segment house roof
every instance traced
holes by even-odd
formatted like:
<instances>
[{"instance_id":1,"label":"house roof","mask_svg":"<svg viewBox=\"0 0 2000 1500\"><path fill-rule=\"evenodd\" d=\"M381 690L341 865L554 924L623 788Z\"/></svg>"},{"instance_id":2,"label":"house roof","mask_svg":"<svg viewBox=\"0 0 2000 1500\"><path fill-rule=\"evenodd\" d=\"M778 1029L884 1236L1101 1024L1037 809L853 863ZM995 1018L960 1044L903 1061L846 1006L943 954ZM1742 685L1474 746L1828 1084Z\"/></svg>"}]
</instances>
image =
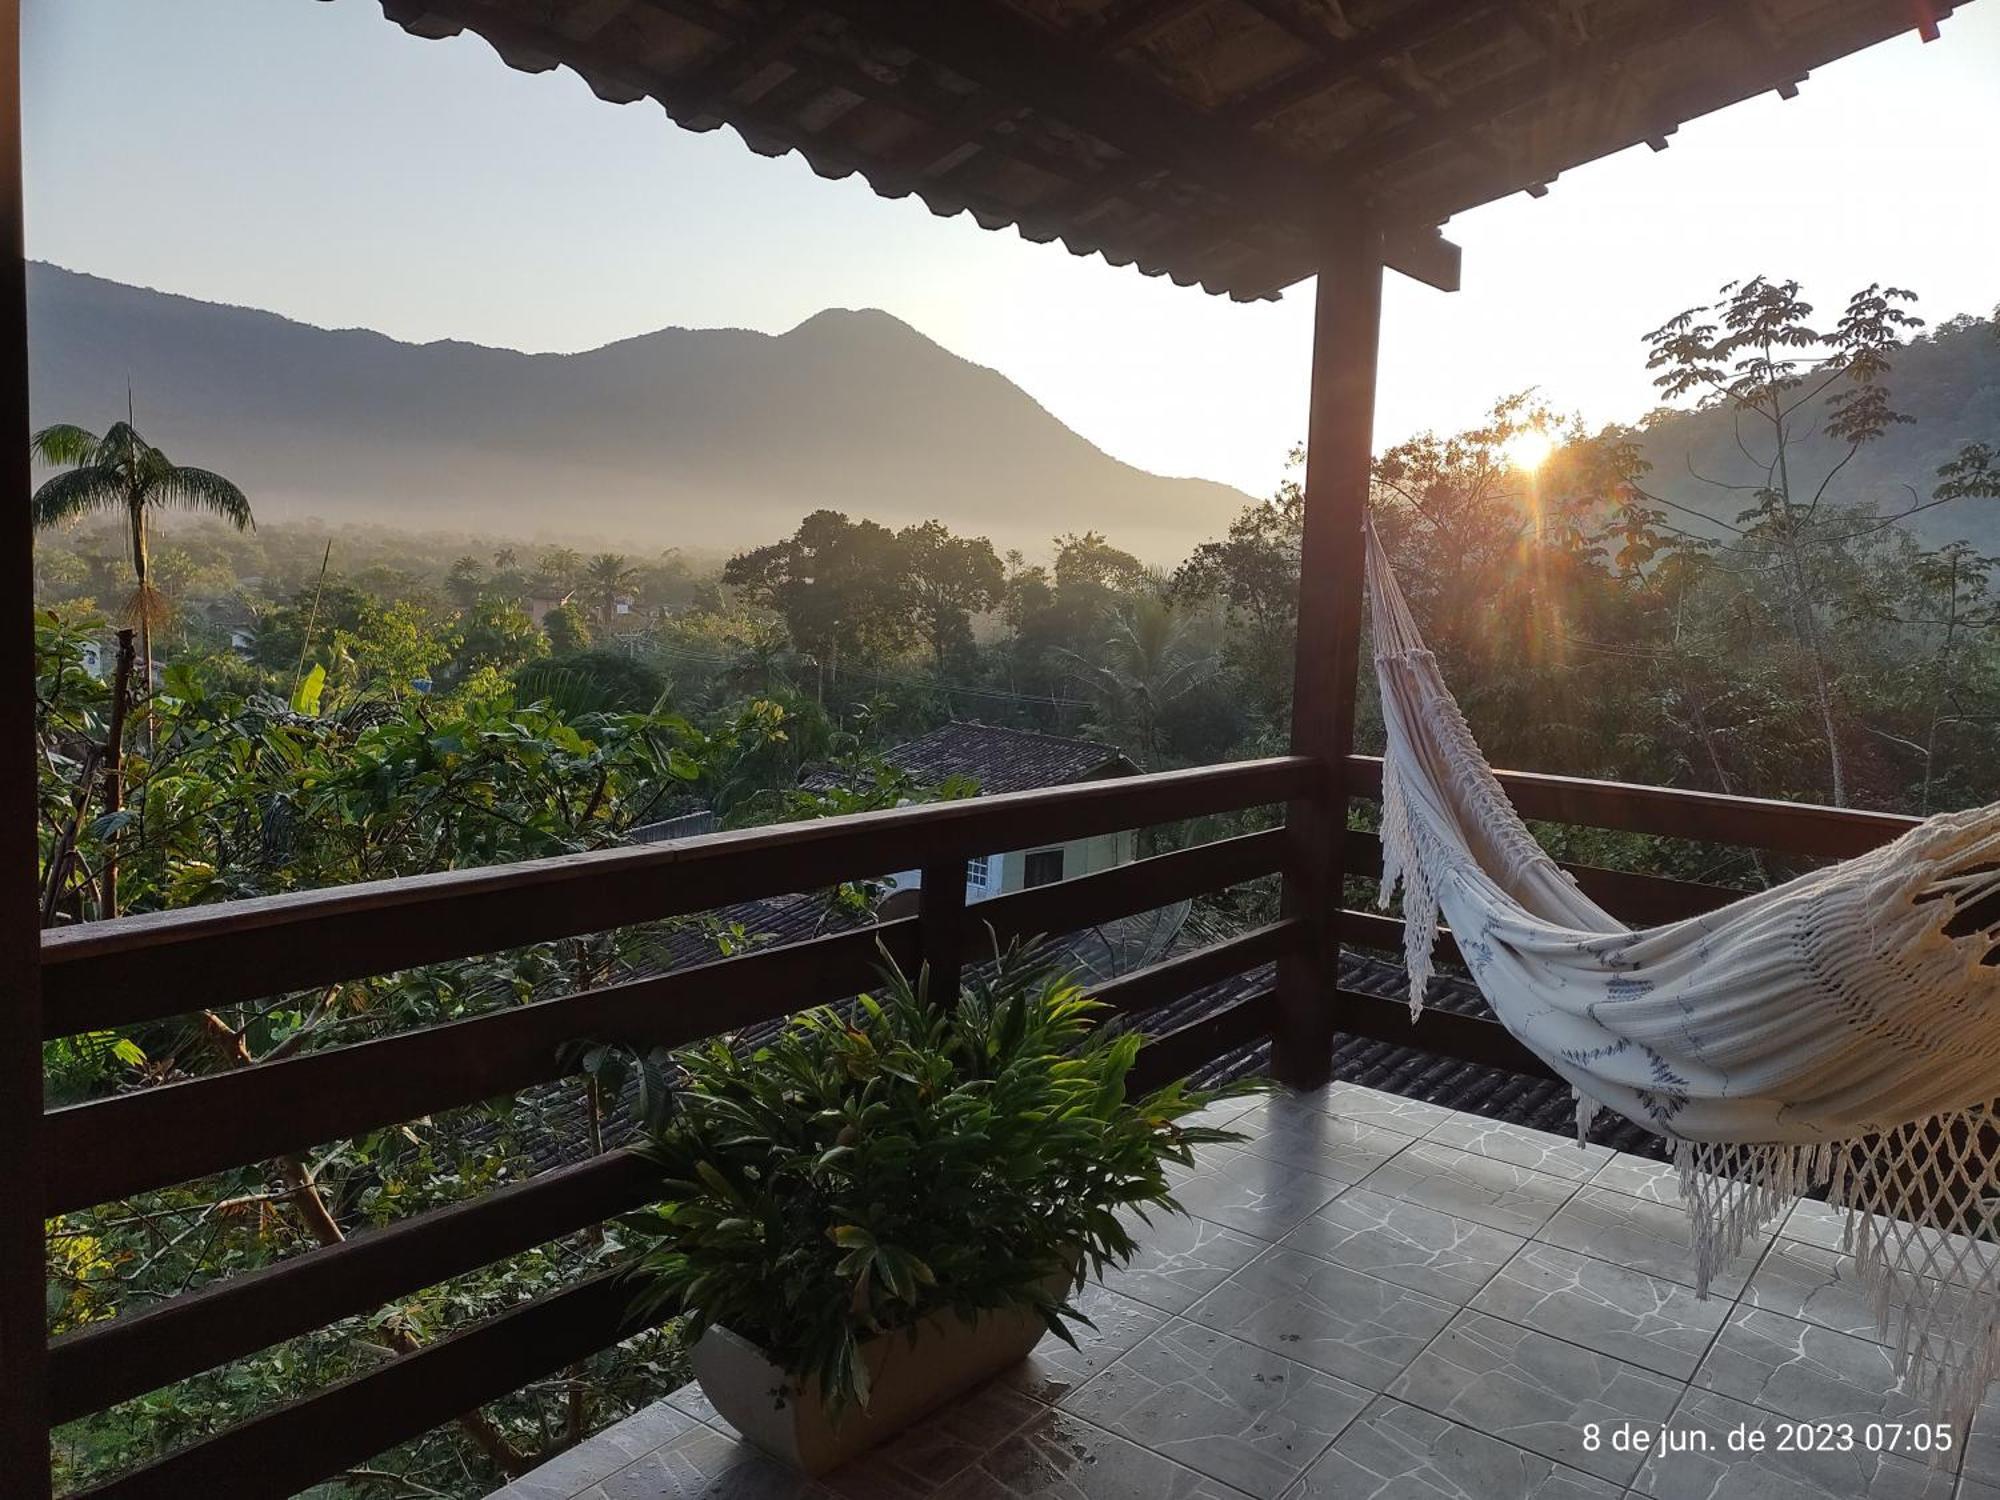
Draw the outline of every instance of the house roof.
<instances>
[{"instance_id":1,"label":"house roof","mask_svg":"<svg viewBox=\"0 0 2000 1500\"><path fill-rule=\"evenodd\" d=\"M482 35L510 65L528 72L570 66L605 100L655 99L684 127L704 131L728 123L761 155L799 151L822 177L861 175L883 196L918 196L937 214L972 213L978 222L1243 299L1269 296L1316 271L1325 226L1364 213L1387 227L1389 264L1438 286L1457 286L1458 255L1434 228L1455 213L1521 190L1538 195L1561 172L1644 141L1659 150L1680 123L1770 89L1788 97L1810 70L1910 28L1934 37L1944 0L983 0L380 0L386 15L419 36Z\"/></svg>"},{"instance_id":2,"label":"house roof","mask_svg":"<svg viewBox=\"0 0 2000 1500\"><path fill-rule=\"evenodd\" d=\"M933 787L956 775L974 779L982 793L995 794L1065 785L1105 775L1135 774L1139 768L1114 747L1091 741L1051 736L1025 730L967 722L952 722L886 751L881 758L889 765L906 773L921 786Z\"/></svg>"}]
</instances>

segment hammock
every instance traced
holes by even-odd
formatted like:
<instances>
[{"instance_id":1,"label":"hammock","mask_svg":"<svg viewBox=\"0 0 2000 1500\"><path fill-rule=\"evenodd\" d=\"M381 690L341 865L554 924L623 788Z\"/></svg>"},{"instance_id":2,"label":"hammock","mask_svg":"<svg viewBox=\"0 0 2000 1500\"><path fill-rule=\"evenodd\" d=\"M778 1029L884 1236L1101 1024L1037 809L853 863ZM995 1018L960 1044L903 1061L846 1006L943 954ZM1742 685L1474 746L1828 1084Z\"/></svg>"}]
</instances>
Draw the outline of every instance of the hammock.
<instances>
[{"instance_id":1,"label":"hammock","mask_svg":"<svg viewBox=\"0 0 2000 1500\"><path fill-rule=\"evenodd\" d=\"M1442 915L1476 984L1509 1031L1575 1088L1580 1140L1601 1105L1670 1140L1690 1221L1698 1291L1801 1192L1824 1185L1829 1204L1847 1213L1844 1240L1900 1372L1940 1421L1968 1422L2000 1360L2000 1245L1994 1242L2000 1160L1994 1101L2000 1094L2000 966L2000 862L2000 804L1931 818L1887 846L1687 920L1635 931L1600 909L1537 844L1491 772L1419 634L1371 525L1365 537L1375 654L1387 740L1382 786L1383 905L1402 883L1412 1017L1420 1013Z\"/></svg>"}]
</instances>

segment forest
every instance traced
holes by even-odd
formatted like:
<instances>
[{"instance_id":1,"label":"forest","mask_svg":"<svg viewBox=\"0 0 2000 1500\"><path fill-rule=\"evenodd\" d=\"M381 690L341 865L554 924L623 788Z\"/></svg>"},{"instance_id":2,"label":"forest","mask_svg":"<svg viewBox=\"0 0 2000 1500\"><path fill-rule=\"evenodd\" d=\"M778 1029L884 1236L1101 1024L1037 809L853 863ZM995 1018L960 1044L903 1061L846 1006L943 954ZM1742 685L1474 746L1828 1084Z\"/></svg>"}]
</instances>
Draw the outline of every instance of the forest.
<instances>
[{"instance_id":1,"label":"forest","mask_svg":"<svg viewBox=\"0 0 2000 1500\"><path fill-rule=\"evenodd\" d=\"M887 805L928 794L883 764L882 750L955 718L1103 739L1149 770L1282 752L1288 741L1305 454L1283 484L1171 569L1150 568L1095 530L1055 536L1042 556L1000 550L964 518L893 527L802 500L795 530L734 556L585 552L544 541L252 522L195 471L164 469L150 531L71 484L42 513L36 594L44 925L614 846L649 824L698 810L734 827ZM1740 458L1698 506L1646 427L1595 429L1517 393L1471 431L1414 436L1375 459L1373 515L1421 623L1491 760L1515 768L1920 813L1989 801L2000 783L2000 559L1957 537L1993 534L2000 495L2000 431L1967 432L1897 403L1898 362L1935 346L1900 289L1869 286L1826 315L1796 285L1757 278L1661 325L1642 350L1666 400L1688 408ZM617 1083L584 1061L532 1107L504 1099L53 1222L49 1314L57 1334L530 1173L547 1154L553 1113L598 1141ZM713 917L552 943L49 1045L51 1104L159 1085L494 1009L760 940L743 923ZM621 1254L616 1225L566 1239L60 1430L60 1481L74 1487L379 1361ZM683 1367L670 1328L599 1356L348 1474L330 1495L477 1496L677 1383ZM1550 830L1559 854L1750 887L1786 873L1742 852L1632 836ZM1958 352L2000 353L2000 322L1963 320L1948 331ZM48 446L49 474L108 460L95 440ZM876 893L857 885L825 899L864 912ZM126 468L165 460L130 433ZM1215 920L1256 920L1240 898Z\"/></svg>"}]
</instances>

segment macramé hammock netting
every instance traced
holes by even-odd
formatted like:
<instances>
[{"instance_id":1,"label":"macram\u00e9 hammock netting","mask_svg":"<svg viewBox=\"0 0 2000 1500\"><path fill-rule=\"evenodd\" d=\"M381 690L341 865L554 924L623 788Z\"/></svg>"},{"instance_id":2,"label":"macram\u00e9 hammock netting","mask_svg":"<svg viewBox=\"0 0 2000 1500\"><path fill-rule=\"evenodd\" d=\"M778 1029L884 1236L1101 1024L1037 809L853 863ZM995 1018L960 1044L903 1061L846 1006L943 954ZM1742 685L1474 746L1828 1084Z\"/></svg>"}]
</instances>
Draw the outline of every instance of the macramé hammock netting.
<instances>
[{"instance_id":1,"label":"macram\u00e9 hammock netting","mask_svg":"<svg viewBox=\"0 0 2000 1500\"><path fill-rule=\"evenodd\" d=\"M1933 817L1884 847L1687 920L1635 931L1596 906L1536 842L1493 775L1417 629L1372 526L1365 537L1375 659L1386 731L1382 805L1382 904L1402 885L1412 1016L1420 1013L1442 917L1463 961L1502 1024L1576 1090L1580 1136L1598 1107L1608 1107L1671 1141L1690 1223L1697 1287L1705 1297L1711 1278L1798 1195L1819 1190L1846 1215L1845 1245L1910 1389L1962 1435L2000 1361L2000 1137L1993 1112L2000 1089L2000 911L2000 804Z\"/></svg>"}]
</instances>

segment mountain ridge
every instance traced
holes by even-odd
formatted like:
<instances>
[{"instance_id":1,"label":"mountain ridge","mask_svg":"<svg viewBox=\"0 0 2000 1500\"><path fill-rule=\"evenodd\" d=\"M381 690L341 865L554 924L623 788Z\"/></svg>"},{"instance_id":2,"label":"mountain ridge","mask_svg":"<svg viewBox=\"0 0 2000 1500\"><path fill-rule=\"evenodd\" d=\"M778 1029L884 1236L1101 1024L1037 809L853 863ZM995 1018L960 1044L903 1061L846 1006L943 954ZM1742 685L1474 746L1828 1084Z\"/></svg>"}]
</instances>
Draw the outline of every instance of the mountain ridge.
<instances>
[{"instance_id":1,"label":"mountain ridge","mask_svg":"<svg viewBox=\"0 0 2000 1500\"><path fill-rule=\"evenodd\" d=\"M32 262L29 266L31 419L98 425L123 410L129 370L144 432L178 459L231 474L270 518L389 522L409 526L618 535L651 545L744 546L787 533L808 511L827 506L899 525L930 518L1039 554L1059 532L1097 528L1148 560L1170 562L1225 527L1249 496L1213 481L1151 475L1103 453L999 373L961 358L881 309L824 308L783 333L665 327L578 352L524 352L451 339L412 343L367 328L327 329L260 309L228 306Z\"/></svg>"}]
</instances>

